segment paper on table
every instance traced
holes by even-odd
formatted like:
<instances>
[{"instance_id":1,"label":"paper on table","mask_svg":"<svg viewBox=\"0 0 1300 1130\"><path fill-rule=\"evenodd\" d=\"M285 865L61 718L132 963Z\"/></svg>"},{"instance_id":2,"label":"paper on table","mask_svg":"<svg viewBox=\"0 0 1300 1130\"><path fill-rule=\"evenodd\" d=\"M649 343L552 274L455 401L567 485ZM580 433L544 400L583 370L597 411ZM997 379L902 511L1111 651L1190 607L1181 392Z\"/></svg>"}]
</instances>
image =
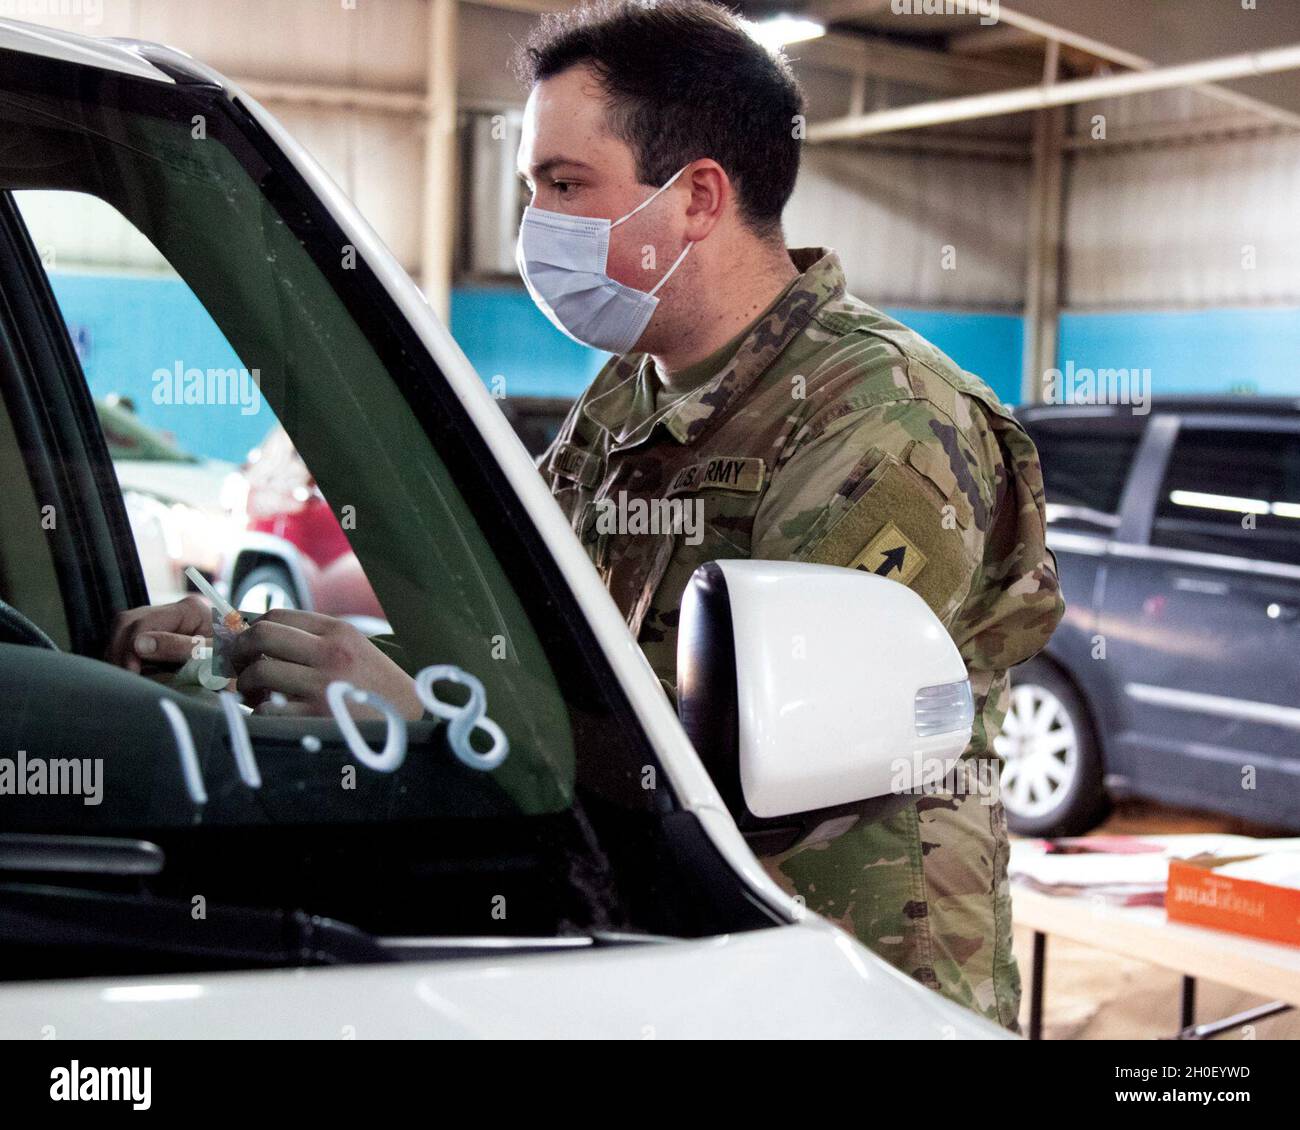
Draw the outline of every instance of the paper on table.
<instances>
[{"instance_id":1,"label":"paper on table","mask_svg":"<svg viewBox=\"0 0 1300 1130\"><path fill-rule=\"evenodd\" d=\"M1258 839L1247 836L1211 833L1138 837L1160 849L1154 852L1116 851L1101 837L1098 852L1047 853L1045 841L1023 840L1013 841L1008 870L1011 878L1051 893L1072 894L1093 894L1117 901L1131 901L1143 892L1162 893L1167 887L1169 861L1207 855L1225 857L1247 855L1300 860L1300 839ZM1287 864L1257 864L1260 874L1290 874ZM1218 870L1231 875L1226 866Z\"/></svg>"},{"instance_id":2,"label":"paper on table","mask_svg":"<svg viewBox=\"0 0 1300 1130\"><path fill-rule=\"evenodd\" d=\"M1092 887L1111 886L1163 888L1167 882L1169 857L1163 853L1149 854L1123 854L1027 855L1012 859L1009 870L1012 877L1027 879L1042 887Z\"/></svg>"},{"instance_id":3,"label":"paper on table","mask_svg":"<svg viewBox=\"0 0 1300 1130\"><path fill-rule=\"evenodd\" d=\"M1287 852L1265 854L1254 858L1223 865L1214 869L1216 874L1238 879L1249 880L1294 889L1300 889L1300 854Z\"/></svg>"},{"instance_id":4,"label":"paper on table","mask_svg":"<svg viewBox=\"0 0 1300 1130\"><path fill-rule=\"evenodd\" d=\"M1270 839L1222 833L1199 833L1175 835L1150 835L1143 838L1160 845L1171 858L1188 859L1198 855L1209 854L1227 857L1235 855L1255 855L1268 853L1300 851L1300 837Z\"/></svg>"}]
</instances>

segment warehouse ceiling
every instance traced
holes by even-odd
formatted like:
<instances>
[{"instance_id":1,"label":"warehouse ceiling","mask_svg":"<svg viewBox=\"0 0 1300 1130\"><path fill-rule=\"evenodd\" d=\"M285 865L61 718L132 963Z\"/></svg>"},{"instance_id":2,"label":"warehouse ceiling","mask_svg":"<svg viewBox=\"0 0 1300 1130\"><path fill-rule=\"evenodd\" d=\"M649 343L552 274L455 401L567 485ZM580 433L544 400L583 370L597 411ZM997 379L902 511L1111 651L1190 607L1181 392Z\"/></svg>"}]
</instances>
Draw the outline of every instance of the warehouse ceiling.
<instances>
[{"instance_id":1,"label":"warehouse ceiling","mask_svg":"<svg viewBox=\"0 0 1300 1130\"><path fill-rule=\"evenodd\" d=\"M1011 11L1099 41L1162 66L1292 45L1300 43L1300 5L1291 0L1259 0L1255 8L1245 8L1240 0L1181 0L1177 3L1134 4L1121 0L1013 0ZM1219 85L1300 117L1300 70L1238 80Z\"/></svg>"},{"instance_id":2,"label":"warehouse ceiling","mask_svg":"<svg viewBox=\"0 0 1300 1130\"><path fill-rule=\"evenodd\" d=\"M800 54L814 62L831 62L844 55L846 42L857 41L864 46L918 52L911 58L916 78L937 90L962 88L967 94L1040 82L1046 45L1050 38L1059 43L1058 79L1090 76L1101 71L1142 70L1300 44L1300 3L1257 0L1257 8L1243 7L1243 0L1180 0L1176 3L1134 3L1129 0L1014 0L996 5L997 17L992 23L976 14L942 14L934 9L960 7L935 0L806 0L794 3L777 0L753 0L740 6L752 19L781 12L802 12L830 28L829 41L797 45ZM1217 83L1242 108L1300 125L1300 70Z\"/></svg>"}]
</instances>

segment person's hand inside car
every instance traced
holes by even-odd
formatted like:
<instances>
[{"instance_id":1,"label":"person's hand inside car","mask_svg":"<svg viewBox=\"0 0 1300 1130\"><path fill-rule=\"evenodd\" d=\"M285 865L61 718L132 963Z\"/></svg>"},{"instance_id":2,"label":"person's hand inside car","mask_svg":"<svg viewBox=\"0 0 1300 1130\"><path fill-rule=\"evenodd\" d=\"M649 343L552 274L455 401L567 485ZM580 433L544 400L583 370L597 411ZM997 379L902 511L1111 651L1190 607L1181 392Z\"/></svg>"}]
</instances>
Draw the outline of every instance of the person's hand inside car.
<instances>
[{"instance_id":1,"label":"person's hand inside car","mask_svg":"<svg viewBox=\"0 0 1300 1130\"><path fill-rule=\"evenodd\" d=\"M236 686L246 703L259 712L307 716L330 714L325 692L330 683L339 679L385 697L407 720L418 720L424 713L411 676L350 623L322 614L297 610L277 609L269 611L236 638L229 657L238 676ZM271 695L279 693L287 702L272 702Z\"/></svg>"},{"instance_id":2,"label":"person's hand inside car","mask_svg":"<svg viewBox=\"0 0 1300 1130\"><path fill-rule=\"evenodd\" d=\"M212 631L212 614L210 605L199 596L191 595L171 604L136 608L116 615L105 657L107 661L137 673L147 664L181 666L189 660L199 639L210 642Z\"/></svg>"},{"instance_id":3,"label":"person's hand inside car","mask_svg":"<svg viewBox=\"0 0 1300 1130\"><path fill-rule=\"evenodd\" d=\"M344 679L356 688L382 694L408 721L423 717L423 707L415 691L414 680L351 624L325 615L295 610L271 610L237 636L229 657L238 677L234 687L257 712L319 717L331 713L324 693L331 682ZM116 616L105 659L139 674L145 665L181 667L190 659L197 643L211 643L212 614L210 605L200 596L190 595L175 603L131 609ZM284 695L285 702L273 701L274 694ZM359 717L369 713L363 709L354 711Z\"/></svg>"}]
</instances>

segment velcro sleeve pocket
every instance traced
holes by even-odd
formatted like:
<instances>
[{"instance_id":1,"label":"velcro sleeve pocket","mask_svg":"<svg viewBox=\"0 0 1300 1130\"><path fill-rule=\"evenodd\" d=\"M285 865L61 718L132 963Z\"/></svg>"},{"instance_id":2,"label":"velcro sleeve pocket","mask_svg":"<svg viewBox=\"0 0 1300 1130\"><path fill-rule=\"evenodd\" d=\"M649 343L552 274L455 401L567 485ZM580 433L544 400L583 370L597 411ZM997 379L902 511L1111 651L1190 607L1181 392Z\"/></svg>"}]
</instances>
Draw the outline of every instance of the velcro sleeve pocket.
<instances>
[{"instance_id":1,"label":"velcro sleeve pocket","mask_svg":"<svg viewBox=\"0 0 1300 1130\"><path fill-rule=\"evenodd\" d=\"M944 520L943 507L948 504L937 483L889 454L871 474L866 488L824 533L803 549L803 561L849 567L900 579L921 596L943 621L960 606L971 586L976 560L963 530ZM902 548L895 568L890 568L890 552ZM879 560L863 557L872 548Z\"/></svg>"}]
</instances>

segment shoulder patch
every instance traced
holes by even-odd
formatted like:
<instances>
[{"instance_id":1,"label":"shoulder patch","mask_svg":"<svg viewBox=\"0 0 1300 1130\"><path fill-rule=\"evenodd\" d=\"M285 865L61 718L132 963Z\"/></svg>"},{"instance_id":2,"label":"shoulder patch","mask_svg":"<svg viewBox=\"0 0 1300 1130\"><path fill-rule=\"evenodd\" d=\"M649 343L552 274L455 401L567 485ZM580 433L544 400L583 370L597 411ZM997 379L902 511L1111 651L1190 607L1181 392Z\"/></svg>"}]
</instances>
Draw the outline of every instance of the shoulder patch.
<instances>
[{"instance_id":1,"label":"shoulder patch","mask_svg":"<svg viewBox=\"0 0 1300 1130\"><path fill-rule=\"evenodd\" d=\"M850 563L847 567L893 578L907 586L925 566L928 559L915 544L900 531L896 523L890 521Z\"/></svg>"}]
</instances>

